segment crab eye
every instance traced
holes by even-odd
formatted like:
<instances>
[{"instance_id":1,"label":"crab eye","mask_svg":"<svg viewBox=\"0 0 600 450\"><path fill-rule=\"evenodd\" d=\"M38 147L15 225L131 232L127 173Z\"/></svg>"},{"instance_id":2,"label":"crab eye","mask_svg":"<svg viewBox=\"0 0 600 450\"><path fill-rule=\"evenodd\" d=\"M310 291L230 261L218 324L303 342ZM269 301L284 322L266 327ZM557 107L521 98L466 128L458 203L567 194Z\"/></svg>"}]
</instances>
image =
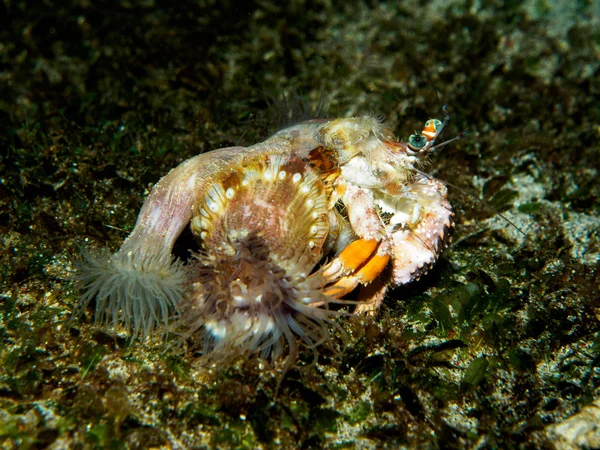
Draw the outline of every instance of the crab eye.
<instances>
[{"instance_id":1,"label":"crab eye","mask_svg":"<svg viewBox=\"0 0 600 450\"><path fill-rule=\"evenodd\" d=\"M437 132L441 129L442 125L441 121L437 119L429 119L425 124L425 129Z\"/></svg>"},{"instance_id":2,"label":"crab eye","mask_svg":"<svg viewBox=\"0 0 600 450\"><path fill-rule=\"evenodd\" d=\"M435 139L437 135L442 129L443 125L441 121L437 119L429 119L425 124L424 128L422 132L426 137L428 141Z\"/></svg>"},{"instance_id":3,"label":"crab eye","mask_svg":"<svg viewBox=\"0 0 600 450\"><path fill-rule=\"evenodd\" d=\"M414 134L409 137L408 144L408 146L413 150L417 151L422 149L428 142L427 137L421 134Z\"/></svg>"}]
</instances>

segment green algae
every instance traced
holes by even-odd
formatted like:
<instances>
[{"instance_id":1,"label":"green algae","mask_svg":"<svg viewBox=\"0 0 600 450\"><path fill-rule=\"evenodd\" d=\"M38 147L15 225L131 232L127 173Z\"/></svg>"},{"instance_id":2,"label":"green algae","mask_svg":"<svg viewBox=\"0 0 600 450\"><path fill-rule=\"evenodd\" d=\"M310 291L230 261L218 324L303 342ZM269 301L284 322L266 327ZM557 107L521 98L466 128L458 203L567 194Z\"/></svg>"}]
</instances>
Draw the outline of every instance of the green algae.
<instances>
[{"instance_id":1,"label":"green algae","mask_svg":"<svg viewBox=\"0 0 600 450\"><path fill-rule=\"evenodd\" d=\"M518 210L521 212L528 214L534 214L541 210L544 206L539 202L530 202L519 205Z\"/></svg>"},{"instance_id":2,"label":"green algae","mask_svg":"<svg viewBox=\"0 0 600 450\"><path fill-rule=\"evenodd\" d=\"M363 421L371 414L372 410L372 406L370 402L366 401L362 401L355 406L349 413L347 416L347 421L351 424L355 424Z\"/></svg>"},{"instance_id":3,"label":"green algae","mask_svg":"<svg viewBox=\"0 0 600 450\"><path fill-rule=\"evenodd\" d=\"M461 383L466 386L472 387L476 386L485 380L487 376L490 363L486 357L480 357L475 359L470 363L463 376Z\"/></svg>"}]
</instances>

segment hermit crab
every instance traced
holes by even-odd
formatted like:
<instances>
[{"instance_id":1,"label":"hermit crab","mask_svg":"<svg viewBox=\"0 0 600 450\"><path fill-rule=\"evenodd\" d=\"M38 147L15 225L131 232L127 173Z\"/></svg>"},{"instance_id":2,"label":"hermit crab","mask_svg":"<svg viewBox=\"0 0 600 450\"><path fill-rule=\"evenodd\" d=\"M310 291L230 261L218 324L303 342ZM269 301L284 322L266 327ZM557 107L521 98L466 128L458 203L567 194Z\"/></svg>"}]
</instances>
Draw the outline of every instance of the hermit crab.
<instances>
[{"instance_id":1,"label":"hermit crab","mask_svg":"<svg viewBox=\"0 0 600 450\"><path fill-rule=\"evenodd\" d=\"M286 350L294 354L301 343L313 348L329 339L330 327L340 327L333 319L343 313L334 304L348 305L357 314L376 314L388 288L416 280L434 263L452 225L452 213L445 185L417 169L435 147L435 141L448 121L428 120L422 133L412 135L406 143L397 141L386 126L373 116L306 121L280 131L263 142L249 147L230 147L198 155L180 164L156 184L143 206L133 231L116 254L85 252L77 264L77 278L82 286L82 306L94 301L96 320L117 326L121 324L136 334L146 335L162 324L201 345L204 354L233 351L250 352L275 359ZM183 263L172 256L173 245L184 229L189 226L198 244L191 259ZM352 301L346 299L355 290Z\"/></svg>"}]
</instances>

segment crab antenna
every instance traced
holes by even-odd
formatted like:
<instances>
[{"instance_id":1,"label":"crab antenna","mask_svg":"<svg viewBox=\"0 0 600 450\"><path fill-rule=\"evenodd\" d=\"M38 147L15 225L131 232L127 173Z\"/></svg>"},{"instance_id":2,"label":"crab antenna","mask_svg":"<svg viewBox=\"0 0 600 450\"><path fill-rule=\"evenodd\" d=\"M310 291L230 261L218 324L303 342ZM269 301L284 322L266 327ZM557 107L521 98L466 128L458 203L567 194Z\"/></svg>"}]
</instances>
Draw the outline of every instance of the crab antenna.
<instances>
[{"instance_id":1,"label":"crab antenna","mask_svg":"<svg viewBox=\"0 0 600 450\"><path fill-rule=\"evenodd\" d=\"M447 108L447 105L443 105L442 109L443 119L441 127L439 129L432 140L432 142L436 140L438 136L439 136L446 126L450 119L450 115Z\"/></svg>"},{"instance_id":2,"label":"crab antenna","mask_svg":"<svg viewBox=\"0 0 600 450\"><path fill-rule=\"evenodd\" d=\"M460 134L453 138L443 142L430 148L428 152L432 152L449 144L455 141L458 141L462 139L462 137L467 136L469 132L461 132Z\"/></svg>"}]
</instances>

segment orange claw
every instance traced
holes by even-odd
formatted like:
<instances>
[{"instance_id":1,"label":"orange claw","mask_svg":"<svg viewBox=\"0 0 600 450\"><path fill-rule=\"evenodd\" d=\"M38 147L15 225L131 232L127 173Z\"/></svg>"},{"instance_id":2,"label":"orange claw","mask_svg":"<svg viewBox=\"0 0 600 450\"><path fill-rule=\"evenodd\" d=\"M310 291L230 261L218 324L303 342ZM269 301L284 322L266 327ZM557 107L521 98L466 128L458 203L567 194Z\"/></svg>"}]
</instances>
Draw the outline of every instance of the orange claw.
<instances>
[{"instance_id":1,"label":"orange claw","mask_svg":"<svg viewBox=\"0 0 600 450\"><path fill-rule=\"evenodd\" d=\"M324 294L330 297L336 298L340 298L347 294L351 292L356 288L359 283L358 277L354 276L347 276L340 279L335 283L333 285L329 286L324 289Z\"/></svg>"},{"instance_id":2,"label":"orange claw","mask_svg":"<svg viewBox=\"0 0 600 450\"><path fill-rule=\"evenodd\" d=\"M337 259L339 259L348 272L353 272L367 262L367 261L376 250L379 244L377 240L358 239L347 246L340 254Z\"/></svg>"},{"instance_id":3,"label":"orange claw","mask_svg":"<svg viewBox=\"0 0 600 450\"><path fill-rule=\"evenodd\" d=\"M374 255L356 274L362 284L364 285L368 284L374 280L385 268L389 262L390 256L386 254L387 255Z\"/></svg>"},{"instance_id":4,"label":"orange claw","mask_svg":"<svg viewBox=\"0 0 600 450\"><path fill-rule=\"evenodd\" d=\"M341 253L324 268L322 275L327 279L331 281L339 280L340 276L348 275L354 272L360 267L365 264L377 249L379 242L375 240L358 239L349 244Z\"/></svg>"},{"instance_id":5,"label":"orange claw","mask_svg":"<svg viewBox=\"0 0 600 450\"><path fill-rule=\"evenodd\" d=\"M385 268L389 261L390 255L377 255L376 252L379 245L379 241L373 240L360 239L353 242L346 247L335 260L330 263L323 273L328 278L341 277L324 290L325 294L336 298L340 298L351 292L360 284L367 285L373 281Z\"/></svg>"}]
</instances>

